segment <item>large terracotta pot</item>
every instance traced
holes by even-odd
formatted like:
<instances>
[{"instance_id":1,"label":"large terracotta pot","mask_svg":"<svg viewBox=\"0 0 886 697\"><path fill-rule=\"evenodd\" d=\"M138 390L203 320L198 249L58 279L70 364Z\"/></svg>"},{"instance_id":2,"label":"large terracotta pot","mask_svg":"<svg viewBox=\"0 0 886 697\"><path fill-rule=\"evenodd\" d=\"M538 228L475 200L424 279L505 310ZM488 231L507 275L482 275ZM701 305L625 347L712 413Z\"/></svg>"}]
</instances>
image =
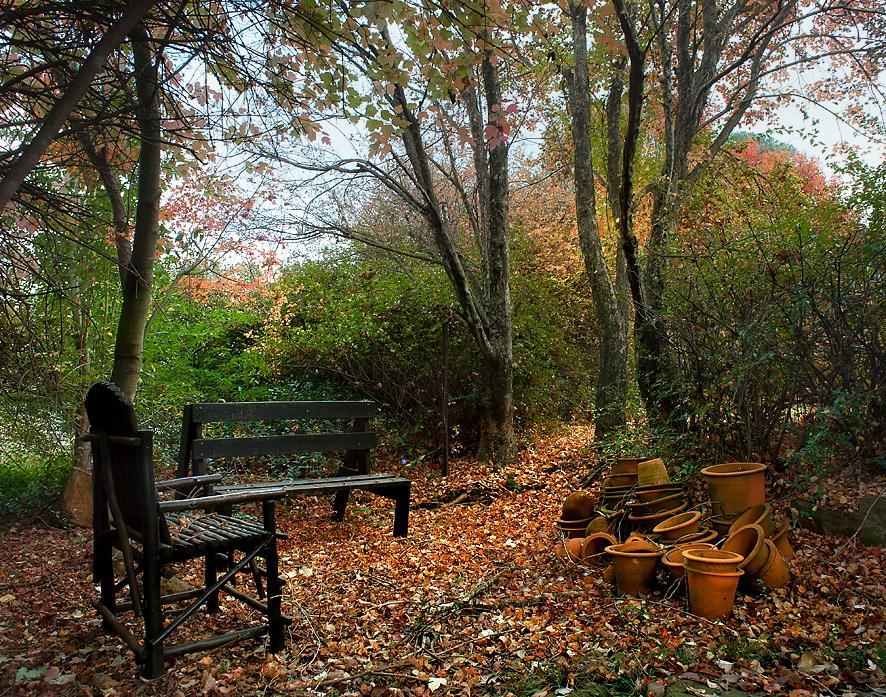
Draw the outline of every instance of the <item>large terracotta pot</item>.
<instances>
[{"instance_id":1,"label":"large terracotta pot","mask_svg":"<svg viewBox=\"0 0 886 697\"><path fill-rule=\"evenodd\" d=\"M721 573L730 573L738 570L739 566L744 559L742 555L736 553L714 549L683 549L684 567L695 569L699 571L707 571Z\"/></svg>"},{"instance_id":2,"label":"large terracotta pot","mask_svg":"<svg viewBox=\"0 0 886 697\"><path fill-rule=\"evenodd\" d=\"M584 545L582 551L582 557L585 562L592 563L605 561L604 555L606 547L619 544L617 539L610 534L603 532L597 532L585 538Z\"/></svg>"},{"instance_id":3,"label":"large terracotta pot","mask_svg":"<svg viewBox=\"0 0 886 697\"><path fill-rule=\"evenodd\" d=\"M701 518L701 513L697 511L688 511L664 520L653 528L653 532L661 537L662 541L671 542L676 540L685 535L697 532L699 528L699 522Z\"/></svg>"},{"instance_id":4,"label":"large terracotta pot","mask_svg":"<svg viewBox=\"0 0 886 697\"><path fill-rule=\"evenodd\" d=\"M713 530L706 528L700 528L697 532L684 535L674 541L674 547L682 547L688 544L699 543L713 543L718 537L717 533Z\"/></svg>"},{"instance_id":5,"label":"large terracotta pot","mask_svg":"<svg viewBox=\"0 0 886 697\"><path fill-rule=\"evenodd\" d=\"M617 590L619 595L626 595L637 596L651 592L654 585L655 571L659 560L663 554L663 550L657 549L655 545L644 541L635 540L635 551L631 549L631 542L620 545L610 545L604 550L612 556Z\"/></svg>"},{"instance_id":6,"label":"large terracotta pot","mask_svg":"<svg viewBox=\"0 0 886 697\"><path fill-rule=\"evenodd\" d=\"M650 501L634 501L627 504L629 510L637 515L650 515L675 508L684 502L685 498L683 492L672 493Z\"/></svg>"},{"instance_id":7,"label":"large terracotta pot","mask_svg":"<svg viewBox=\"0 0 886 697\"><path fill-rule=\"evenodd\" d=\"M767 503L752 506L735 520L730 527L730 534L745 526L753 524L762 528L766 537L769 537L773 533L774 525L771 516L771 505Z\"/></svg>"},{"instance_id":8,"label":"large terracotta pot","mask_svg":"<svg viewBox=\"0 0 886 697\"><path fill-rule=\"evenodd\" d=\"M701 474L706 480L715 515L739 515L749 508L765 502L765 479L766 465L762 463L737 462L718 464L701 469Z\"/></svg>"},{"instance_id":9,"label":"large terracotta pot","mask_svg":"<svg viewBox=\"0 0 886 697\"><path fill-rule=\"evenodd\" d=\"M790 580L790 571L787 563L772 540L766 538L765 545L768 551L768 559L761 569L752 578L759 579L766 588L780 588L786 586Z\"/></svg>"},{"instance_id":10,"label":"large terracotta pot","mask_svg":"<svg viewBox=\"0 0 886 697\"><path fill-rule=\"evenodd\" d=\"M641 486L655 485L670 482L670 478L666 468L664 462L661 458L654 458L654 459L643 461L638 466L637 483Z\"/></svg>"},{"instance_id":11,"label":"large terracotta pot","mask_svg":"<svg viewBox=\"0 0 886 697\"><path fill-rule=\"evenodd\" d=\"M709 619L717 619L728 616L732 612L738 582L744 572L740 570L732 572L720 572L702 571L686 567L690 609L692 613Z\"/></svg>"},{"instance_id":12,"label":"large terracotta pot","mask_svg":"<svg viewBox=\"0 0 886 697\"><path fill-rule=\"evenodd\" d=\"M684 548L674 547L665 554L661 562L675 578L682 578L685 573L684 566L683 551L686 549L714 549L713 545L709 543L697 542L688 544Z\"/></svg>"},{"instance_id":13,"label":"large terracotta pot","mask_svg":"<svg viewBox=\"0 0 886 697\"><path fill-rule=\"evenodd\" d=\"M640 463L653 458L653 456L646 456L642 457L624 457L618 458L616 464L612 467L611 471L612 475L625 474L637 475L638 471L638 465Z\"/></svg>"},{"instance_id":14,"label":"large terracotta pot","mask_svg":"<svg viewBox=\"0 0 886 697\"><path fill-rule=\"evenodd\" d=\"M765 533L759 525L751 524L735 530L720 546L721 550L737 553L745 558L737 567L744 570L749 574L756 574L768 560L768 550L765 545Z\"/></svg>"},{"instance_id":15,"label":"large terracotta pot","mask_svg":"<svg viewBox=\"0 0 886 697\"><path fill-rule=\"evenodd\" d=\"M686 510L688 504L685 503L671 510L655 513L648 515L637 515L631 512L628 516L628 520L633 524L634 528L642 532L649 532L659 523L673 516Z\"/></svg>"},{"instance_id":16,"label":"large terracotta pot","mask_svg":"<svg viewBox=\"0 0 886 697\"><path fill-rule=\"evenodd\" d=\"M772 534L771 539L781 553L785 560L789 561L794 558L795 554L789 538L790 524L788 519L784 519L776 528L775 532Z\"/></svg>"}]
</instances>

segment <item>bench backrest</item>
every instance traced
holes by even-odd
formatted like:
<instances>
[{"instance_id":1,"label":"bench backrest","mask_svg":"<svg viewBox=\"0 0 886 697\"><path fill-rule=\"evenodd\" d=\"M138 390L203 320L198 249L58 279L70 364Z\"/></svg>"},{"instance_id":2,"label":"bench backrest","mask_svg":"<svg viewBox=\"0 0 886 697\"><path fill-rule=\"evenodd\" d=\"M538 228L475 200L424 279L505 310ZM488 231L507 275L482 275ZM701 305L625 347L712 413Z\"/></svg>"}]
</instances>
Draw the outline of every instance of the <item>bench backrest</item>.
<instances>
[{"instance_id":1,"label":"bench backrest","mask_svg":"<svg viewBox=\"0 0 886 697\"><path fill-rule=\"evenodd\" d=\"M369 453L377 444L376 435L369 430L369 420L376 414L377 404L369 401L302 401L298 402L254 402L190 404L185 407L178 463L178 476L203 474L205 460L220 458L335 452L345 452L345 468L361 474L369 473ZM345 419L352 421L351 430L342 432L310 433L285 435L226 438L203 438L203 425L209 423L277 421Z\"/></svg>"}]
</instances>

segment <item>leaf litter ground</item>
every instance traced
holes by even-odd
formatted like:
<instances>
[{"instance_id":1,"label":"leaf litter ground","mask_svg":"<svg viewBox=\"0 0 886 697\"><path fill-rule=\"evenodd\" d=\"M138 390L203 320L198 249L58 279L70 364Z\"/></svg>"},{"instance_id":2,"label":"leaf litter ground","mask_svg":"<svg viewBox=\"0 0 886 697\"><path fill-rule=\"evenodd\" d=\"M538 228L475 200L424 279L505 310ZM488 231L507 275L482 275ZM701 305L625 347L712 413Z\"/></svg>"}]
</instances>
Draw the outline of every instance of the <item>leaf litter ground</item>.
<instances>
[{"instance_id":1,"label":"leaf litter ground","mask_svg":"<svg viewBox=\"0 0 886 697\"><path fill-rule=\"evenodd\" d=\"M794 582L787 588L759 594L740 592L732 618L715 623L690 615L682 597L666 586L648 600L616 598L597 566L582 566L554 557L556 534L552 524L564 495L582 485L594 492L602 471L584 450L591 432L575 427L559 434L540 436L511 470L496 472L467 460L453 462L453 475L442 479L430 469L406 471L414 481L409 538L392 538L392 505L382 498L357 493L343 523L331 523L326 499L297 498L279 507L278 526L290 537L281 543L281 567L286 583L283 610L293 618L285 652L269 656L260 642L248 642L176 660L165 677L146 685L138 679L130 652L115 638L104 634L88 600L96 594L89 577L91 549L88 532L54 526L37 517L12 521L0 534L0 690L18 694L272 694L319 695L565 694L593 685L606 685L610 694L662 694L678 677L691 694L718 694L728 689L791 695L848 694L876 690L883 682L885 588L880 548L863 547L854 541L795 531ZM214 629L227 630L243 624L243 605L223 600L221 613L189 623L175 640L195 638ZM180 571L181 579L198 581L197 567ZM693 488L694 500L699 503L703 488Z\"/></svg>"}]
</instances>

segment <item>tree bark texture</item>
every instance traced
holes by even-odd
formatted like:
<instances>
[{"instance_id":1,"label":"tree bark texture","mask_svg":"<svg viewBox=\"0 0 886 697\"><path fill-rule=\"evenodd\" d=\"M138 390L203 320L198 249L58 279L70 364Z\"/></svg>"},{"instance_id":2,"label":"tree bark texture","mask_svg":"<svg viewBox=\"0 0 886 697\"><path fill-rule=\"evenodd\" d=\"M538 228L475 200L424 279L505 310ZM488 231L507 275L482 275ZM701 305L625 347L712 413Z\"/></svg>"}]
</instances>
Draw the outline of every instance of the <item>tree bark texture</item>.
<instances>
[{"instance_id":1,"label":"tree bark texture","mask_svg":"<svg viewBox=\"0 0 886 697\"><path fill-rule=\"evenodd\" d=\"M618 294L604 255L596 219L596 201L593 165L590 144L590 104L587 49L587 8L582 4L570 3L574 60L574 70L569 81L569 91L574 153L574 182L578 236L600 329L600 364L595 397L595 426L598 439L614 429L624 425L627 389L628 328L619 303Z\"/></svg>"},{"instance_id":2,"label":"tree bark texture","mask_svg":"<svg viewBox=\"0 0 886 697\"><path fill-rule=\"evenodd\" d=\"M147 31L141 26L132 32L132 41L136 90L138 101L137 115L140 137L140 147L138 163L138 203L130 259L125 268L122 305L117 330L111 378L131 400L135 396L141 367L146 323L150 312L154 264L159 234L159 209L161 190L160 182L162 145L157 64Z\"/></svg>"}]
</instances>

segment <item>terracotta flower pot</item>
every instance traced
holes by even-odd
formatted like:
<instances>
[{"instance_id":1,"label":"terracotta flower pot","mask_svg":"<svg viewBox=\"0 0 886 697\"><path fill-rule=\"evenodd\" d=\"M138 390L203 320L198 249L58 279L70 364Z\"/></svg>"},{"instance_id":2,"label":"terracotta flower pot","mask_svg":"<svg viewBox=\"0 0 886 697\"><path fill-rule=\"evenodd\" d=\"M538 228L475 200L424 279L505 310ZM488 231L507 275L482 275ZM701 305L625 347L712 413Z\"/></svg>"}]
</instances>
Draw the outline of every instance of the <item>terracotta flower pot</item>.
<instances>
[{"instance_id":1,"label":"terracotta flower pot","mask_svg":"<svg viewBox=\"0 0 886 697\"><path fill-rule=\"evenodd\" d=\"M788 519L784 519L776 528L775 532L772 534L771 539L785 559L789 561L794 558L795 554L789 538L790 524Z\"/></svg>"},{"instance_id":2,"label":"terracotta flower pot","mask_svg":"<svg viewBox=\"0 0 886 697\"><path fill-rule=\"evenodd\" d=\"M661 562L675 578L680 578L685 575L683 553L685 549L713 549L713 545L709 543L698 542L696 543L689 543L685 548L674 547L665 554Z\"/></svg>"},{"instance_id":3,"label":"terracotta flower pot","mask_svg":"<svg viewBox=\"0 0 886 697\"><path fill-rule=\"evenodd\" d=\"M709 619L716 619L728 616L732 610L739 579L745 573L741 570L730 572L721 572L701 571L690 567L686 567L690 609L692 613Z\"/></svg>"},{"instance_id":4,"label":"terracotta flower pot","mask_svg":"<svg viewBox=\"0 0 886 697\"><path fill-rule=\"evenodd\" d=\"M718 537L728 536L730 527L737 517L738 516L712 516L708 522L711 528L716 531Z\"/></svg>"},{"instance_id":5,"label":"terracotta flower pot","mask_svg":"<svg viewBox=\"0 0 886 697\"><path fill-rule=\"evenodd\" d=\"M611 475L604 480L603 485L604 489L615 487L631 487L637 483L637 475L633 474L621 474L617 475Z\"/></svg>"},{"instance_id":6,"label":"terracotta flower pot","mask_svg":"<svg viewBox=\"0 0 886 697\"><path fill-rule=\"evenodd\" d=\"M636 475L638 472L638 465L640 463L653 458L652 456L645 456L643 457L624 457L618 458L616 464L612 467L611 472L613 475L624 474L629 474Z\"/></svg>"},{"instance_id":7,"label":"terracotta flower pot","mask_svg":"<svg viewBox=\"0 0 886 697\"><path fill-rule=\"evenodd\" d=\"M683 547L688 544L701 543L713 543L718 536L715 531L707 528L702 528L697 531L698 532L686 534L674 541L674 547Z\"/></svg>"},{"instance_id":8,"label":"terracotta flower pot","mask_svg":"<svg viewBox=\"0 0 886 697\"><path fill-rule=\"evenodd\" d=\"M591 520L587 525L585 531L587 536L600 532L609 532L610 528L610 521L605 516L599 515L591 519Z\"/></svg>"},{"instance_id":9,"label":"terracotta flower pot","mask_svg":"<svg viewBox=\"0 0 886 697\"><path fill-rule=\"evenodd\" d=\"M666 483L670 481L670 478L666 468L664 462L661 458L656 458L644 461L638 464L637 484L641 486L645 486Z\"/></svg>"},{"instance_id":10,"label":"terracotta flower pot","mask_svg":"<svg viewBox=\"0 0 886 697\"><path fill-rule=\"evenodd\" d=\"M580 521L563 521L559 519L555 522L555 526L561 534L563 534L567 539L584 538L587 526L590 520Z\"/></svg>"},{"instance_id":11,"label":"terracotta flower pot","mask_svg":"<svg viewBox=\"0 0 886 697\"><path fill-rule=\"evenodd\" d=\"M741 514L749 508L765 502L765 474L767 467L762 463L737 462L718 464L700 470L707 483L714 513L718 515L734 515Z\"/></svg>"},{"instance_id":12,"label":"terracotta flower pot","mask_svg":"<svg viewBox=\"0 0 886 697\"><path fill-rule=\"evenodd\" d=\"M639 515L632 513L628 514L628 519L638 531L645 532L649 532L659 523L673 516L686 510L688 504L684 503L674 509L647 515Z\"/></svg>"},{"instance_id":13,"label":"terracotta flower pot","mask_svg":"<svg viewBox=\"0 0 886 697\"><path fill-rule=\"evenodd\" d=\"M585 538L584 545L582 551L582 557L585 562L592 563L605 560L604 555L606 547L619 544L617 540L614 536L605 532L597 532Z\"/></svg>"},{"instance_id":14,"label":"terracotta flower pot","mask_svg":"<svg viewBox=\"0 0 886 697\"><path fill-rule=\"evenodd\" d=\"M771 505L767 503L763 503L750 508L737 518L730 527L730 534L741 528L751 524L757 525L762 528L766 537L768 537L772 534L774 526L771 516Z\"/></svg>"},{"instance_id":15,"label":"terracotta flower pot","mask_svg":"<svg viewBox=\"0 0 886 697\"><path fill-rule=\"evenodd\" d=\"M790 571L786 561L779 551L771 539L766 539L764 543L768 551L768 559L761 569L753 576L754 580L759 579L766 588L780 588L786 586L790 580Z\"/></svg>"},{"instance_id":16,"label":"terracotta flower pot","mask_svg":"<svg viewBox=\"0 0 886 697\"><path fill-rule=\"evenodd\" d=\"M602 576L603 580L614 585L615 581L615 568L613 563L609 563L604 570Z\"/></svg>"},{"instance_id":17,"label":"terracotta flower pot","mask_svg":"<svg viewBox=\"0 0 886 697\"><path fill-rule=\"evenodd\" d=\"M699 528L699 522L701 518L701 513L697 511L688 511L666 519L653 528L653 533L660 535L663 541L674 541L685 535L697 532Z\"/></svg>"},{"instance_id":18,"label":"terracotta flower pot","mask_svg":"<svg viewBox=\"0 0 886 697\"><path fill-rule=\"evenodd\" d=\"M577 562L582 560L582 551L584 543L584 538L575 538L568 539L565 545L566 556L570 561Z\"/></svg>"},{"instance_id":19,"label":"terracotta flower pot","mask_svg":"<svg viewBox=\"0 0 886 697\"><path fill-rule=\"evenodd\" d=\"M768 559L768 552L765 546L765 534L761 526L750 524L735 530L720 546L721 550L737 553L745 558L737 567L744 570L749 574L754 574L758 572Z\"/></svg>"},{"instance_id":20,"label":"terracotta flower pot","mask_svg":"<svg viewBox=\"0 0 886 697\"><path fill-rule=\"evenodd\" d=\"M569 494L562 503L561 519L567 520L590 519L594 513L594 499L589 495L580 491Z\"/></svg>"},{"instance_id":21,"label":"terracotta flower pot","mask_svg":"<svg viewBox=\"0 0 886 697\"><path fill-rule=\"evenodd\" d=\"M626 504L627 508L632 512L638 515L649 515L672 509L678 506L685 501L684 495L681 491L676 493L667 495L650 501L634 501Z\"/></svg>"},{"instance_id":22,"label":"terracotta flower pot","mask_svg":"<svg viewBox=\"0 0 886 697\"><path fill-rule=\"evenodd\" d=\"M632 548L630 542L623 545L611 545L605 548L606 553L612 556L618 594L636 596L651 592L654 585L655 572L658 562L664 551L649 543L635 539L636 545Z\"/></svg>"},{"instance_id":23,"label":"terracotta flower pot","mask_svg":"<svg viewBox=\"0 0 886 697\"><path fill-rule=\"evenodd\" d=\"M683 549L684 566L688 569L692 568L701 571L707 571L719 573L730 573L736 571L744 559L742 555L736 553L714 549L701 549L689 550Z\"/></svg>"},{"instance_id":24,"label":"terracotta flower pot","mask_svg":"<svg viewBox=\"0 0 886 697\"><path fill-rule=\"evenodd\" d=\"M642 486L635 486L634 491L637 498L641 500L651 500L669 494L681 492L686 488L681 482L670 481L666 483L654 485Z\"/></svg>"}]
</instances>

